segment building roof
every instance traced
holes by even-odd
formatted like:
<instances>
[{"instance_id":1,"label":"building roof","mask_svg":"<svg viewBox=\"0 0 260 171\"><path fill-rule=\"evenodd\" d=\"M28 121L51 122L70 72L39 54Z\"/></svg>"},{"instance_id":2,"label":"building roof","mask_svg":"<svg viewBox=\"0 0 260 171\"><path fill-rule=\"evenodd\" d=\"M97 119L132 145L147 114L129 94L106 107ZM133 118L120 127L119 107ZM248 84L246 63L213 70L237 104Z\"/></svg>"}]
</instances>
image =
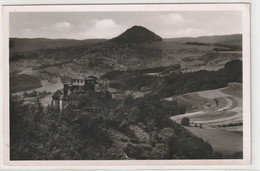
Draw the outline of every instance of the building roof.
<instances>
[{"instance_id":1,"label":"building roof","mask_svg":"<svg viewBox=\"0 0 260 171\"><path fill-rule=\"evenodd\" d=\"M64 99L64 95L62 93L59 98L59 100L63 100Z\"/></svg>"},{"instance_id":2,"label":"building roof","mask_svg":"<svg viewBox=\"0 0 260 171\"><path fill-rule=\"evenodd\" d=\"M52 96L53 100L59 100L61 95L63 95L62 91L61 90L57 90Z\"/></svg>"},{"instance_id":3,"label":"building roof","mask_svg":"<svg viewBox=\"0 0 260 171\"><path fill-rule=\"evenodd\" d=\"M93 76L90 76L86 77L86 79L99 79L97 77Z\"/></svg>"}]
</instances>

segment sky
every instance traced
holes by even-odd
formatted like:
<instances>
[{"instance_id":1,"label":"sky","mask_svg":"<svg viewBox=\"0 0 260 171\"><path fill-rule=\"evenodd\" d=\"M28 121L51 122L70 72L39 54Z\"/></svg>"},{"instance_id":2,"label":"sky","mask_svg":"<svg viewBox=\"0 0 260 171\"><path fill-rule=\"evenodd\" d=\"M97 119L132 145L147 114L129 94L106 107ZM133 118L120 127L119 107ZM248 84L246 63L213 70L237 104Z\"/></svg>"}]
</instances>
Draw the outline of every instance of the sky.
<instances>
[{"instance_id":1,"label":"sky","mask_svg":"<svg viewBox=\"0 0 260 171\"><path fill-rule=\"evenodd\" d=\"M9 37L26 38L51 38L56 39L60 38L73 39L89 39L102 38L109 39L119 35L129 28L135 25L143 26L152 31L163 38L192 37L212 35L242 34L242 13L238 11L187 11L153 12L149 11L150 12L14 12L10 13L9 32Z\"/></svg>"}]
</instances>

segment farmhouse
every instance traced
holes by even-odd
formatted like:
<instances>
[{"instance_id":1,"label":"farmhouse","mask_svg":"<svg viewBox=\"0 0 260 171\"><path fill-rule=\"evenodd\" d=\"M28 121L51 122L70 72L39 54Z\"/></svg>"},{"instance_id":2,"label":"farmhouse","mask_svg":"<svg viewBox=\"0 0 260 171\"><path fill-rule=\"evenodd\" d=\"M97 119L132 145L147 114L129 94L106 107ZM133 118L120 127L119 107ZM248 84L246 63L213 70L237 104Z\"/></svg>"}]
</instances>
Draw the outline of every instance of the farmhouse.
<instances>
[{"instance_id":1,"label":"farmhouse","mask_svg":"<svg viewBox=\"0 0 260 171\"><path fill-rule=\"evenodd\" d=\"M97 86L98 86L97 78L98 80L98 78L93 76L89 76L84 79L72 79L70 84L65 86L65 84L64 85L66 88L67 90L72 91L82 91L80 90L86 91L88 90L95 91Z\"/></svg>"}]
</instances>

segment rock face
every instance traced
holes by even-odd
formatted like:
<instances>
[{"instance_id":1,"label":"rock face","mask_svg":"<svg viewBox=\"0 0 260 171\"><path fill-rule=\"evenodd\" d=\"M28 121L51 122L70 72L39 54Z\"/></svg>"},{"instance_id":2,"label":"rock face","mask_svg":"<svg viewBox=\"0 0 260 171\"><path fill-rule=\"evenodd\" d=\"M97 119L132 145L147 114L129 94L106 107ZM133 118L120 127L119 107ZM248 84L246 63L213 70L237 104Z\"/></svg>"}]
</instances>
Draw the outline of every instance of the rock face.
<instances>
[{"instance_id":1,"label":"rock face","mask_svg":"<svg viewBox=\"0 0 260 171\"><path fill-rule=\"evenodd\" d=\"M162 38L156 34L149 30L144 27L140 26L133 26L117 37L110 40L117 43L142 43L147 42L162 41Z\"/></svg>"}]
</instances>

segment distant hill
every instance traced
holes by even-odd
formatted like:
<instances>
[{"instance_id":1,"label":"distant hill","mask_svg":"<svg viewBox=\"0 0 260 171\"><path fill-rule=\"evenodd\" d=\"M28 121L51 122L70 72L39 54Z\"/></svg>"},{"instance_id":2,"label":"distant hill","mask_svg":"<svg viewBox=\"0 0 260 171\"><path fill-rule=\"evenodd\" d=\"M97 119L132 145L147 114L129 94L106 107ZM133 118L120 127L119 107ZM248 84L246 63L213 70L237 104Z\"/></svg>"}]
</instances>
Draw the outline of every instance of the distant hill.
<instances>
[{"instance_id":1,"label":"distant hill","mask_svg":"<svg viewBox=\"0 0 260 171\"><path fill-rule=\"evenodd\" d=\"M149 30L141 26L133 26L117 37L109 40L108 42L129 43L145 43L162 41L166 43L168 42L177 43L186 43L190 42L210 44L235 46L242 47L242 35L240 34L227 35L213 36L204 36L193 38L194 37L172 38L162 39L162 38ZM16 52L20 52L40 50L60 48L73 47L92 45L102 42L106 42L108 39L87 39L83 40L67 39L58 39L36 38L9 38L10 46L10 53Z\"/></svg>"},{"instance_id":2,"label":"distant hill","mask_svg":"<svg viewBox=\"0 0 260 171\"><path fill-rule=\"evenodd\" d=\"M190 37L176 38L164 39L164 41L169 42L176 42L180 43L195 42L201 43L214 44L219 44L235 46L242 46L242 34L234 34L230 35L221 35L211 36L207 36L195 37L197 38Z\"/></svg>"},{"instance_id":3,"label":"distant hill","mask_svg":"<svg viewBox=\"0 0 260 171\"><path fill-rule=\"evenodd\" d=\"M225 61L234 59L241 58L242 42L242 35L209 36L205 36L196 38L188 38L162 39L162 38L146 28L141 26L133 26L121 34L114 38L109 40L103 39L78 40L62 39L23 39L11 38L10 57L10 61L13 62L18 63L23 60L30 60L36 63L25 64L36 69L41 69L48 66L62 66L62 64L68 65L70 69L80 72L87 72L90 70L101 73L114 70L143 69L180 64L182 68L189 70L192 69L190 65L197 67L213 62L217 64L221 67ZM214 53L219 50L222 53ZM235 45L239 47L232 47Z\"/></svg>"},{"instance_id":4,"label":"distant hill","mask_svg":"<svg viewBox=\"0 0 260 171\"><path fill-rule=\"evenodd\" d=\"M73 47L86 45L90 45L105 41L107 40L105 39L88 39L84 40L66 39L57 39L37 38L31 38L33 39L25 38L11 38L9 39L10 45L10 52L17 52L32 51L37 50L52 49L56 48Z\"/></svg>"},{"instance_id":5,"label":"distant hill","mask_svg":"<svg viewBox=\"0 0 260 171\"><path fill-rule=\"evenodd\" d=\"M112 39L111 41L121 43L142 43L147 42L162 41L162 38L156 34L144 27L140 26L134 26L128 29L120 35L117 37Z\"/></svg>"}]
</instances>

